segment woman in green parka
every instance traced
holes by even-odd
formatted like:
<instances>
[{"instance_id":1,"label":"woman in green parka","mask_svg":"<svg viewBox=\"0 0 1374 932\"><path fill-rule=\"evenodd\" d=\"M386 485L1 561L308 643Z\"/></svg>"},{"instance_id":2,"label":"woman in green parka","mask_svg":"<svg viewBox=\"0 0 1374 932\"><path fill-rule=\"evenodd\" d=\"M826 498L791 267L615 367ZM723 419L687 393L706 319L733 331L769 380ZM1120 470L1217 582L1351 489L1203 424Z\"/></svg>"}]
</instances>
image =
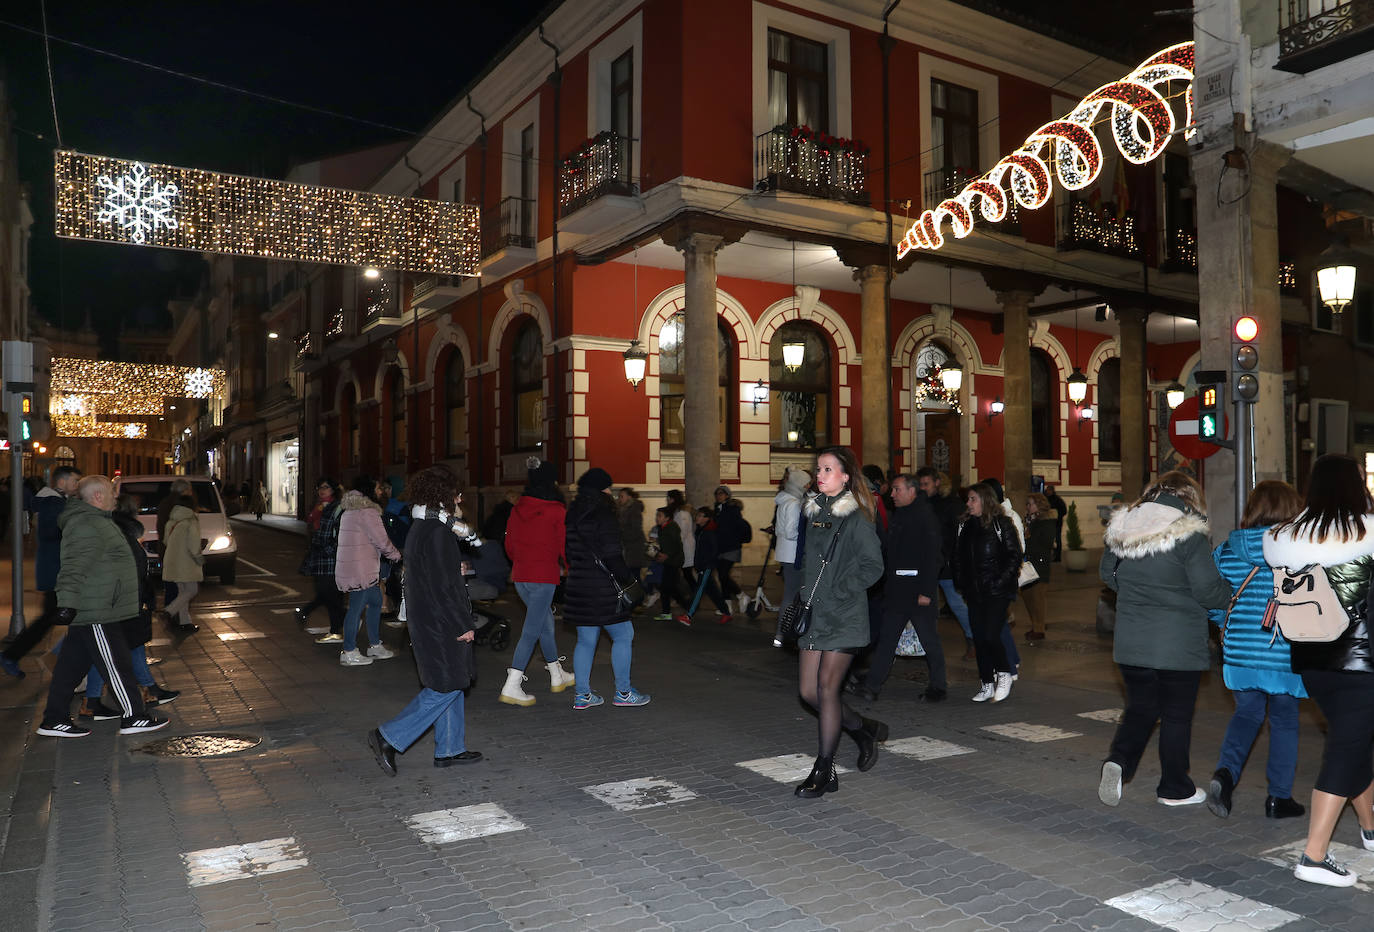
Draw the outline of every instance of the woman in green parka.
<instances>
[{"instance_id":1,"label":"woman in green parka","mask_svg":"<svg viewBox=\"0 0 1374 932\"><path fill-rule=\"evenodd\" d=\"M818 717L819 738L817 759L810 775L795 791L798 797L814 798L839 790L833 764L842 728L859 746L857 769L867 771L876 763L878 742L887 740L887 725L863 717L842 702L839 693L855 653L869 644L867 589L883 575L883 556L874 523L875 504L852 451L834 446L819 453L815 478L820 492L805 505L806 543L800 593L802 599L811 598L812 618L809 629L800 639L800 697ZM841 535L828 565L823 562L834 536Z\"/></svg>"}]
</instances>

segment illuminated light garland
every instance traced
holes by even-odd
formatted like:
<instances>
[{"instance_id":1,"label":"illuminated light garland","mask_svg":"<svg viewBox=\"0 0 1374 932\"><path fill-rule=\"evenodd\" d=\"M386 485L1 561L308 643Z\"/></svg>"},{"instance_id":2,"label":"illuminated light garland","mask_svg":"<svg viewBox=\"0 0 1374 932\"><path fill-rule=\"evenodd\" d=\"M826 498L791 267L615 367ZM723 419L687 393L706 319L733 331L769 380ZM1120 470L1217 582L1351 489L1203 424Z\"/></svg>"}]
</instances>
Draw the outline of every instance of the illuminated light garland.
<instances>
[{"instance_id":1,"label":"illuminated light garland","mask_svg":"<svg viewBox=\"0 0 1374 932\"><path fill-rule=\"evenodd\" d=\"M1053 177L1067 190L1080 190L1097 179L1103 164L1103 153L1094 128L1103 110L1109 110L1113 142L1125 158L1135 164L1145 164L1160 155L1175 132L1174 109L1159 87L1186 80L1184 128L1186 137L1192 138L1194 43L1187 42L1161 50L1119 81L1104 86L1089 94L1065 117L1042 125L1018 148L956 194L924 212L910 227L896 249L899 260L913 249L939 249L945 244L941 226L948 219L957 239L971 234L975 221L974 206L987 222L998 222L1006 216L1008 201L1005 184L1020 207L1033 210L1044 205L1050 197Z\"/></svg>"},{"instance_id":2,"label":"illuminated light garland","mask_svg":"<svg viewBox=\"0 0 1374 932\"><path fill-rule=\"evenodd\" d=\"M115 438L141 438L147 435L147 425L126 419L164 416L167 398L225 398L228 377L224 370L159 364L146 364L59 357L52 360L49 409L54 429L59 436Z\"/></svg>"},{"instance_id":3,"label":"illuminated light garland","mask_svg":"<svg viewBox=\"0 0 1374 932\"><path fill-rule=\"evenodd\" d=\"M384 268L448 275L477 276L480 250L479 216L477 207L421 198L409 198L301 184L57 150L55 154L56 232L60 237L274 259Z\"/></svg>"}]
</instances>

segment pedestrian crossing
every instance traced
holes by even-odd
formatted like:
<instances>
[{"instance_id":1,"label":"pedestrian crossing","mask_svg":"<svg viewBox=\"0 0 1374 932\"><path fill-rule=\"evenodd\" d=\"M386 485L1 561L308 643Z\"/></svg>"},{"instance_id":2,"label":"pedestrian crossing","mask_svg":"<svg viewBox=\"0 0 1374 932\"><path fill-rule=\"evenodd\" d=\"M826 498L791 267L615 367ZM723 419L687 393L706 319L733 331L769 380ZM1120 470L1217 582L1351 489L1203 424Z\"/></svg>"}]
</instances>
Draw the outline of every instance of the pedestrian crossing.
<instances>
[{"instance_id":1,"label":"pedestrian crossing","mask_svg":"<svg viewBox=\"0 0 1374 932\"><path fill-rule=\"evenodd\" d=\"M1174 932L1272 932L1303 921L1303 917L1278 906L1191 878L1173 877L1096 901L1121 913ZM310 867L308 855L293 836L184 853L188 886L199 887L247 880ZM532 828L498 801L486 801L471 805L420 812L400 818L406 829L419 842L437 849L503 835L532 832ZM677 806L705 805L705 813L718 804L695 789L656 774L583 786L581 793L612 812L630 815ZM894 737L883 745L883 753L918 762L948 760L997 750L993 743L981 748L926 735ZM814 762L810 755L793 753L736 762L735 768L778 784L792 786L804 779ZM1003 739L1034 745L1080 737L1084 734L1047 724L1018 721L981 726L978 730ZM1374 853L1334 842L1330 848L1334 857L1365 878L1355 889L1374 893ZM1254 858L1289 871L1303 845L1302 838L1257 852ZM1076 714L1078 718L1109 725L1119 719L1121 709L1105 709ZM850 769L836 764L839 774L851 773Z\"/></svg>"}]
</instances>

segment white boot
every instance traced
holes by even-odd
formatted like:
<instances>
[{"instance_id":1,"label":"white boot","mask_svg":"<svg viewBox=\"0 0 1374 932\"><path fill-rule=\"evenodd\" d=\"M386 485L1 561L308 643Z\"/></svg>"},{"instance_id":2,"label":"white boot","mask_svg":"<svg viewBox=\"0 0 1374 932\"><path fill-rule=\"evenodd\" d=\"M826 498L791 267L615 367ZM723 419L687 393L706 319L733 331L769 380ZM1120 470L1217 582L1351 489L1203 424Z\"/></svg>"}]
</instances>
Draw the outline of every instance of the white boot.
<instances>
[{"instance_id":1,"label":"white boot","mask_svg":"<svg viewBox=\"0 0 1374 932\"><path fill-rule=\"evenodd\" d=\"M995 675L994 693L990 701L997 702L1003 701L1010 693L1013 678L1011 674L1006 672L998 672Z\"/></svg>"},{"instance_id":2,"label":"white boot","mask_svg":"<svg viewBox=\"0 0 1374 932\"><path fill-rule=\"evenodd\" d=\"M545 664L551 676L551 692L558 693L573 685L575 681L574 675L562 668L561 661L566 658L560 657L556 661Z\"/></svg>"},{"instance_id":3,"label":"white boot","mask_svg":"<svg viewBox=\"0 0 1374 932\"><path fill-rule=\"evenodd\" d=\"M992 699L995 691L994 683L982 683L979 692L972 697L972 701L977 702L984 702Z\"/></svg>"},{"instance_id":4,"label":"white boot","mask_svg":"<svg viewBox=\"0 0 1374 932\"><path fill-rule=\"evenodd\" d=\"M525 676L521 671L514 668L508 668L506 681L499 696L499 701L503 703L512 704L520 706L529 706L535 704L535 698L524 692L522 686Z\"/></svg>"}]
</instances>

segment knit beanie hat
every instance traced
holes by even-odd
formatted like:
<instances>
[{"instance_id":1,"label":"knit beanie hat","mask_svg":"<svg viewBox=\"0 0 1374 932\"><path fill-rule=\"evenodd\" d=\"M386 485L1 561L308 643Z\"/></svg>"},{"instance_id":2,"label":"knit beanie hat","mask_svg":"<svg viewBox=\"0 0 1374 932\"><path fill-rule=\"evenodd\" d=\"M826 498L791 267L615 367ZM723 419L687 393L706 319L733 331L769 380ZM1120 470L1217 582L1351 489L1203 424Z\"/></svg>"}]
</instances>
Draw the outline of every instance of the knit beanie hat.
<instances>
[{"instance_id":1,"label":"knit beanie hat","mask_svg":"<svg viewBox=\"0 0 1374 932\"><path fill-rule=\"evenodd\" d=\"M989 478L982 481L991 488L998 503L1002 503L1005 498L1004 490L999 480L995 478Z\"/></svg>"},{"instance_id":2,"label":"knit beanie hat","mask_svg":"<svg viewBox=\"0 0 1374 932\"><path fill-rule=\"evenodd\" d=\"M587 487L599 492L606 490L614 483L608 472L601 468L593 467L585 472L578 480L578 487Z\"/></svg>"},{"instance_id":3,"label":"knit beanie hat","mask_svg":"<svg viewBox=\"0 0 1374 932\"><path fill-rule=\"evenodd\" d=\"M799 467L791 467L787 473L787 489L795 494L803 494L812 482L812 475L806 470Z\"/></svg>"},{"instance_id":4,"label":"knit beanie hat","mask_svg":"<svg viewBox=\"0 0 1374 932\"><path fill-rule=\"evenodd\" d=\"M546 487L555 484L557 480L556 468L549 462L535 457L531 457L526 460L527 468L527 484L532 487Z\"/></svg>"}]
</instances>

